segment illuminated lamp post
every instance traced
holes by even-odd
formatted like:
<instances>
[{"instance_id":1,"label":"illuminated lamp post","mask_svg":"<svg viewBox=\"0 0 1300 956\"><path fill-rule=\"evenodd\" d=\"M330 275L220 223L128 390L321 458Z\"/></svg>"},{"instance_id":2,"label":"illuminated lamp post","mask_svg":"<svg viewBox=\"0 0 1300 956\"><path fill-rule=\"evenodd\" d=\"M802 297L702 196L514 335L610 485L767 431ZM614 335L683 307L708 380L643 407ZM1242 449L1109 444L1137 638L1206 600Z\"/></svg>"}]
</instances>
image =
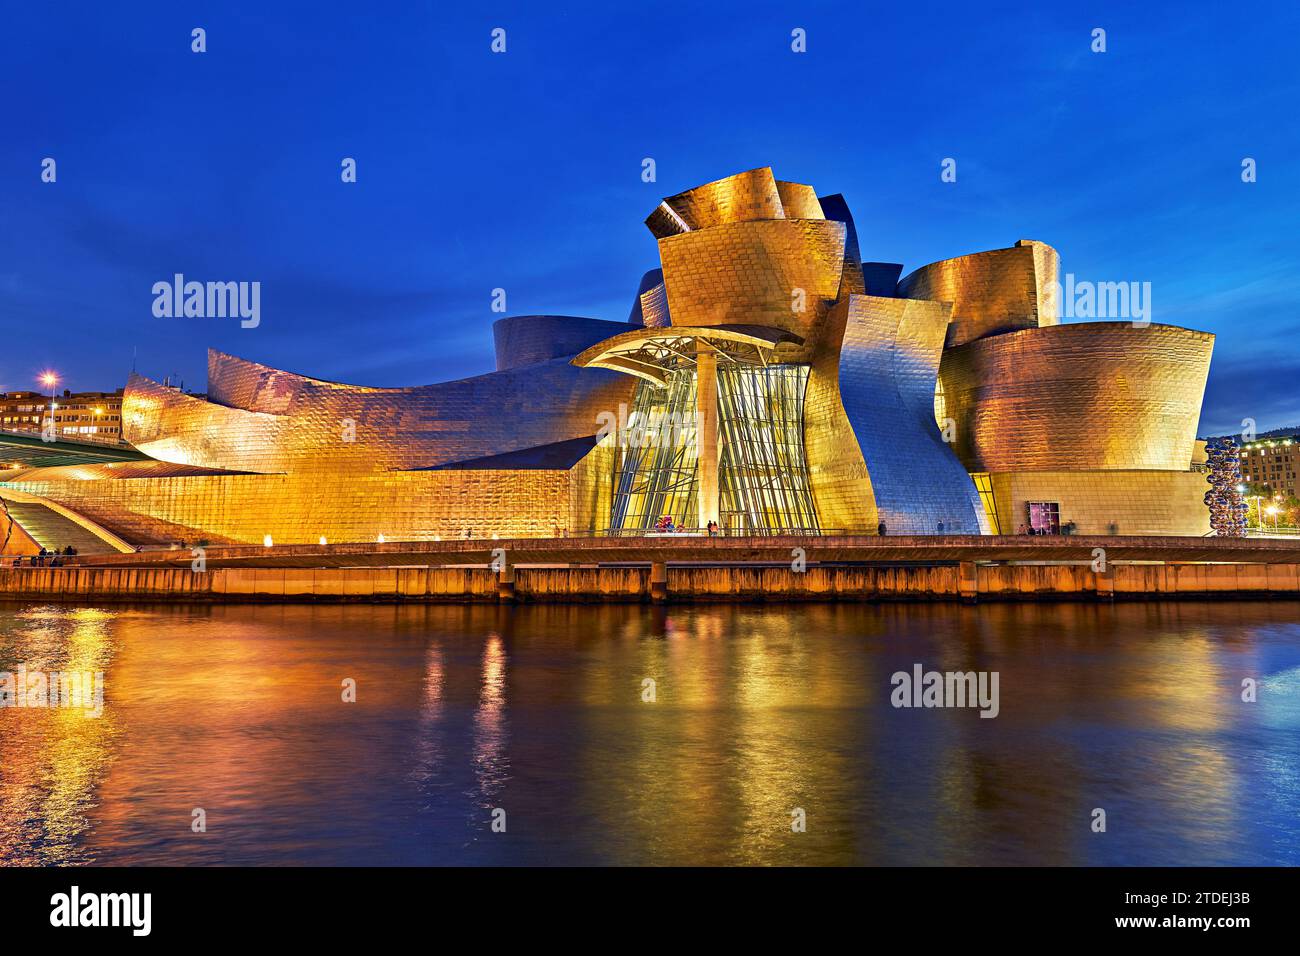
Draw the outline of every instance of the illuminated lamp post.
<instances>
[{"instance_id":1,"label":"illuminated lamp post","mask_svg":"<svg viewBox=\"0 0 1300 956\"><path fill-rule=\"evenodd\" d=\"M49 416L50 431L52 436L55 434L55 410L56 406L55 397L56 399L55 390L59 380L57 374L52 371L46 371L39 377L42 384L50 389L51 393Z\"/></svg>"}]
</instances>

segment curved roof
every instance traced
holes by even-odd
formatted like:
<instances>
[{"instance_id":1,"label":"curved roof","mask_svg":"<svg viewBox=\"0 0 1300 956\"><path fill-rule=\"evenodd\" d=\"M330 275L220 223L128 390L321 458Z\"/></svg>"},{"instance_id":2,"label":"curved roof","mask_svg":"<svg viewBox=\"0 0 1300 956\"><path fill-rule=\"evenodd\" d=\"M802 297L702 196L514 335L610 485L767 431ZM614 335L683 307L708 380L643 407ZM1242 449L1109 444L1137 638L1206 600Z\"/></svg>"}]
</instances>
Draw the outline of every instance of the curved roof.
<instances>
[{"instance_id":1,"label":"curved roof","mask_svg":"<svg viewBox=\"0 0 1300 956\"><path fill-rule=\"evenodd\" d=\"M598 431L597 414L630 399L633 382L607 371L578 369L562 358L432 385L385 389L326 382L214 352L209 355L213 374L207 401L133 375L123 398L123 420L126 437L145 453L160 460L230 470L273 473L401 470L498 455L590 435Z\"/></svg>"},{"instance_id":2,"label":"curved roof","mask_svg":"<svg viewBox=\"0 0 1300 956\"><path fill-rule=\"evenodd\" d=\"M775 178L770 167L760 167L692 188L663 200L645 221L656 239L722 224L747 221L785 219L785 214Z\"/></svg>"},{"instance_id":3,"label":"curved roof","mask_svg":"<svg viewBox=\"0 0 1300 956\"><path fill-rule=\"evenodd\" d=\"M1023 240L1015 246L979 252L930 263L911 272L898 282L897 293L900 297L952 303L952 316L946 338L946 346L953 347L988 336L1053 324L1057 321L1054 291L1059 266L1056 251L1045 243Z\"/></svg>"},{"instance_id":4,"label":"curved roof","mask_svg":"<svg viewBox=\"0 0 1300 956\"><path fill-rule=\"evenodd\" d=\"M791 219L818 220L826 218L814 188L805 184L776 180L771 167L760 167L695 187L664 199L646 220L646 225L658 239L730 223Z\"/></svg>"},{"instance_id":5,"label":"curved roof","mask_svg":"<svg viewBox=\"0 0 1300 956\"><path fill-rule=\"evenodd\" d=\"M658 385L665 383L665 366L654 356L654 350L689 359L689 354L673 344L688 340L705 340L726 353L728 344L747 347L760 354L769 352L782 344L803 345L803 339L798 335L775 327L752 325L712 326L656 328L640 328L618 335L592 346L575 357L571 363L577 366L612 369L637 376ZM663 348L651 350L656 344Z\"/></svg>"},{"instance_id":6,"label":"curved roof","mask_svg":"<svg viewBox=\"0 0 1300 956\"><path fill-rule=\"evenodd\" d=\"M493 323L493 333L497 371L504 371L555 359L570 357L597 342L632 328L642 327L640 321L635 324L582 317L558 315L526 315L502 318Z\"/></svg>"}]
</instances>

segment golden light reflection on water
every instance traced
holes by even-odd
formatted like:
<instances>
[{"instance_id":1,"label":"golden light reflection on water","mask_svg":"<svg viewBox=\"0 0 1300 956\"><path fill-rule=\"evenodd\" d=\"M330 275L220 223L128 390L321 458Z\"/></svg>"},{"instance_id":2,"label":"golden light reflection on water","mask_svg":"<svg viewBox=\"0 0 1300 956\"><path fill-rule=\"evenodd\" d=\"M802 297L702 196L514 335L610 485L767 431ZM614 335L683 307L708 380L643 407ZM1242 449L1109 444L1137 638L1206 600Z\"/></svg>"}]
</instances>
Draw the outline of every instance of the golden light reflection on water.
<instances>
[{"instance_id":1,"label":"golden light reflection on water","mask_svg":"<svg viewBox=\"0 0 1300 956\"><path fill-rule=\"evenodd\" d=\"M89 707L6 708L0 711L0 865L73 864L91 860L82 842L97 795L96 790L110 763L115 726L107 703L99 716L91 716ZM0 633L0 670L13 672L22 665L29 671L103 674L110 681L112 650L110 631L113 614L93 609L41 607L16 613Z\"/></svg>"},{"instance_id":2,"label":"golden light reflection on water","mask_svg":"<svg viewBox=\"0 0 1300 956\"><path fill-rule=\"evenodd\" d=\"M635 635L635 671L657 679L657 701L601 714L602 722L613 720L627 752L620 775L593 766L587 780L604 791L617 786L615 799L598 800L611 814L600 826L605 832L636 834L616 841L629 850L614 857L615 862L758 864L796 860L808 833L796 834L791 827L795 809L805 811L813 843L849 848L853 839L826 805L847 778L855 741L872 723L852 707L862 698L871 670L862 656L820 653L821 639L804 637L833 630L838 613L833 607L799 608L800 627L791 629L789 619L768 610L723 607L665 612L654 620L650 634ZM603 685L587 699L609 698L603 671L593 671Z\"/></svg>"},{"instance_id":3,"label":"golden light reflection on water","mask_svg":"<svg viewBox=\"0 0 1300 956\"><path fill-rule=\"evenodd\" d=\"M477 798L484 807L491 809L509 775L508 740L506 706L506 675L507 657L501 636L494 632L489 634L483 646L481 687L478 707L474 722L473 758L477 783Z\"/></svg>"},{"instance_id":4,"label":"golden light reflection on water","mask_svg":"<svg viewBox=\"0 0 1300 956\"><path fill-rule=\"evenodd\" d=\"M421 697L416 758L412 773L412 779L423 786L435 779L445 758L445 750L441 743L439 728L443 711L443 697L445 690L444 662L442 650L435 642L430 644L425 656L423 687Z\"/></svg>"},{"instance_id":5,"label":"golden light reflection on water","mask_svg":"<svg viewBox=\"0 0 1300 956\"><path fill-rule=\"evenodd\" d=\"M1286 696L1300 689L1300 605L1279 603L1150 605L689 607L243 607L92 610L0 607L0 665L105 671L105 716L93 721L71 711L0 711L0 863L584 862L665 864L1239 862L1297 862L1295 807L1300 801L1300 706ZM998 670L1001 714L985 721L974 711L898 710L887 705L891 673L916 664L939 670ZM1105 806L1122 838L1099 843L1088 830L1089 812ZM1239 701L1242 675L1256 675L1270 690L1253 709ZM509 834L490 833L488 810L508 810ZM209 814L206 835L189 829L196 806ZM807 833L791 831L793 809L807 814ZM357 703L342 700L343 679L356 680Z\"/></svg>"}]
</instances>

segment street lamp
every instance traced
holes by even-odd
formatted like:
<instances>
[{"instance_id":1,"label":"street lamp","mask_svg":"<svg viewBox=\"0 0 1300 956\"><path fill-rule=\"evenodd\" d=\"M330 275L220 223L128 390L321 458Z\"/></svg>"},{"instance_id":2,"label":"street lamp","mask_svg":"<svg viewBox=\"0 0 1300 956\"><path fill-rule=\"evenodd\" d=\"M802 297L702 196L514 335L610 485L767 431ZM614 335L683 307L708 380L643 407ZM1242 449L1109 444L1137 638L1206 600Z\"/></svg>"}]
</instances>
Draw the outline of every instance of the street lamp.
<instances>
[{"instance_id":1,"label":"street lamp","mask_svg":"<svg viewBox=\"0 0 1300 956\"><path fill-rule=\"evenodd\" d=\"M1273 517L1275 534L1277 533L1277 515L1280 510L1276 504L1271 504L1265 509L1265 513Z\"/></svg>"},{"instance_id":2,"label":"street lamp","mask_svg":"<svg viewBox=\"0 0 1300 956\"><path fill-rule=\"evenodd\" d=\"M41 374L40 380L43 385L49 388L51 392L51 396L49 416L49 424L51 440L53 439L55 426L55 389L59 380L57 375L54 371L47 370Z\"/></svg>"}]
</instances>

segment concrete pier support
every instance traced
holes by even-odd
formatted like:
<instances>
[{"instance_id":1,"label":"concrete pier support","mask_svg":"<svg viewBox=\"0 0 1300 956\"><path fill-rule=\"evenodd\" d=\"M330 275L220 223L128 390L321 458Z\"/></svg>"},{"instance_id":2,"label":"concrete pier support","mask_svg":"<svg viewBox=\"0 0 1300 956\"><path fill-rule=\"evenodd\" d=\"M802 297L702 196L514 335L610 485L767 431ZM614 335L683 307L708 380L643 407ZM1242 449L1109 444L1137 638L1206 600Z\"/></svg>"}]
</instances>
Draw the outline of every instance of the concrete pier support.
<instances>
[{"instance_id":1,"label":"concrete pier support","mask_svg":"<svg viewBox=\"0 0 1300 956\"><path fill-rule=\"evenodd\" d=\"M497 594L499 602L505 604L514 603L516 599L515 570L513 563L505 560L498 571Z\"/></svg>"},{"instance_id":2,"label":"concrete pier support","mask_svg":"<svg viewBox=\"0 0 1300 956\"><path fill-rule=\"evenodd\" d=\"M665 562L653 562L651 566L651 578L650 582L652 603L666 603L668 591L667 580L667 567Z\"/></svg>"},{"instance_id":3,"label":"concrete pier support","mask_svg":"<svg viewBox=\"0 0 1300 956\"><path fill-rule=\"evenodd\" d=\"M1098 601L1113 602L1115 598L1115 582L1113 570L1109 566L1106 571L1094 572L1095 582L1095 596Z\"/></svg>"},{"instance_id":4,"label":"concrete pier support","mask_svg":"<svg viewBox=\"0 0 1300 956\"><path fill-rule=\"evenodd\" d=\"M698 463L699 486L698 495L698 527L704 529L710 521L719 521L720 506L719 464L720 456L718 418L718 400L716 354L703 340L697 341L696 352L697 380L696 384Z\"/></svg>"},{"instance_id":5,"label":"concrete pier support","mask_svg":"<svg viewBox=\"0 0 1300 956\"><path fill-rule=\"evenodd\" d=\"M975 563L964 561L959 563L959 593L961 604L976 604L978 599L978 590L977 567Z\"/></svg>"}]
</instances>

